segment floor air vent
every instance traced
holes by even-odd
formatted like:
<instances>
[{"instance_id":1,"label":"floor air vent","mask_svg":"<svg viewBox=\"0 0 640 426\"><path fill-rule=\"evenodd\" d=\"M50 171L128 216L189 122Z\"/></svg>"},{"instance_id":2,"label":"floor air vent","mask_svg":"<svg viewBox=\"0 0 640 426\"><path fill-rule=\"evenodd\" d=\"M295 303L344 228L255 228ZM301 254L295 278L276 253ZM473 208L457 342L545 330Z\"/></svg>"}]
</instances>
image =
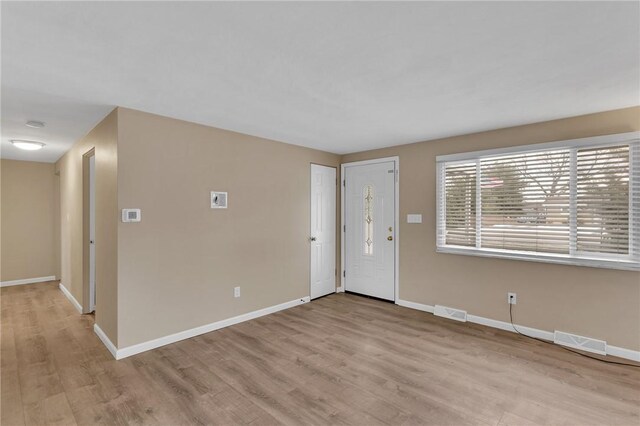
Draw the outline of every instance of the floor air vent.
<instances>
[{"instance_id":1,"label":"floor air vent","mask_svg":"<svg viewBox=\"0 0 640 426\"><path fill-rule=\"evenodd\" d=\"M434 311L434 315L454 320L463 322L467 322L467 315L466 311L461 310L447 307L439 305L435 305Z\"/></svg>"},{"instance_id":2,"label":"floor air vent","mask_svg":"<svg viewBox=\"0 0 640 426\"><path fill-rule=\"evenodd\" d=\"M554 343L565 346L581 350L595 353L603 355L606 355L606 342L601 340L594 339L563 332L555 330L554 335Z\"/></svg>"}]
</instances>

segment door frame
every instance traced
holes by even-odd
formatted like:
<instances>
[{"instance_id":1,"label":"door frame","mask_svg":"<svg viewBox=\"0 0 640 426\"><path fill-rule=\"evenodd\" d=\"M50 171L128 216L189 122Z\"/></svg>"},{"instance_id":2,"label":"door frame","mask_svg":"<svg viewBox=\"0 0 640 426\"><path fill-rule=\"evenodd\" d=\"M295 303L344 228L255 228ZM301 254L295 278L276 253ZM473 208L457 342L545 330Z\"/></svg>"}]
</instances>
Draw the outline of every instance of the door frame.
<instances>
[{"instance_id":1,"label":"door frame","mask_svg":"<svg viewBox=\"0 0 640 426\"><path fill-rule=\"evenodd\" d=\"M342 235L338 233L337 200L338 192L340 192L339 182L341 178L338 174L338 167L319 163L311 162L309 168L309 174L310 178L309 185L309 219L311 225L311 207L313 192L312 193L313 183L311 179L311 171L313 165L335 169L336 173L335 191L336 201L336 208L334 212L335 220L334 239L336 239ZM334 262L336 270L334 274L334 285L335 289L334 293L338 293L339 289L336 285L338 281L337 276L337 263L335 250L337 250L338 245L336 240L334 240L335 245L334 250ZM311 268L311 264L309 262L309 296L311 299L311 287L312 283ZM309 260L311 263L311 249L309 243ZM310 238L311 234L307 237Z\"/></svg>"},{"instance_id":2,"label":"door frame","mask_svg":"<svg viewBox=\"0 0 640 426\"><path fill-rule=\"evenodd\" d=\"M341 210L340 234L341 246L341 269L342 273L340 277L341 286L337 290L337 292L344 292L346 288L346 266L345 245L346 241L345 222L346 224L345 211L346 193L345 189L346 181L346 168L354 166L358 166L388 162L394 162L395 173L394 198L394 227L396 231L394 236L395 240L394 279L394 303L398 304L399 296L399 254L400 230L399 193L400 167L399 156L392 156L360 161L350 162L341 164L341 173L340 177L342 184L340 188L341 198L340 208Z\"/></svg>"},{"instance_id":3,"label":"door frame","mask_svg":"<svg viewBox=\"0 0 640 426\"><path fill-rule=\"evenodd\" d=\"M83 284L82 307L82 314L90 313L90 223L90 201L89 197L90 189L90 158L95 156L95 146L82 155L82 174L83 178L82 183L82 223L83 221L82 230L82 270ZM97 194L97 186L95 189ZM94 187L96 182L94 181Z\"/></svg>"}]
</instances>

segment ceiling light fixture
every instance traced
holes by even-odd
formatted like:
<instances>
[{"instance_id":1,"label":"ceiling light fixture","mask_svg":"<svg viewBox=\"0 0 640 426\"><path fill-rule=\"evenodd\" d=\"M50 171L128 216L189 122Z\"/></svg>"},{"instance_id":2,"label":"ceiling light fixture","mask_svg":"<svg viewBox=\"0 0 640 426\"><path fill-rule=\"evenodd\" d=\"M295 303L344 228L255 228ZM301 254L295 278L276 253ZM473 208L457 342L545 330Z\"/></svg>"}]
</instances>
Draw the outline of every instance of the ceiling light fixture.
<instances>
[{"instance_id":1,"label":"ceiling light fixture","mask_svg":"<svg viewBox=\"0 0 640 426\"><path fill-rule=\"evenodd\" d=\"M45 123L41 121L32 120L28 120L25 125L28 127L33 128L41 128L45 127Z\"/></svg>"},{"instance_id":2,"label":"ceiling light fixture","mask_svg":"<svg viewBox=\"0 0 640 426\"><path fill-rule=\"evenodd\" d=\"M43 148L45 145L44 143L32 141L24 140L11 140L10 142L15 146L20 149L32 151L38 150Z\"/></svg>"}]
</instances>

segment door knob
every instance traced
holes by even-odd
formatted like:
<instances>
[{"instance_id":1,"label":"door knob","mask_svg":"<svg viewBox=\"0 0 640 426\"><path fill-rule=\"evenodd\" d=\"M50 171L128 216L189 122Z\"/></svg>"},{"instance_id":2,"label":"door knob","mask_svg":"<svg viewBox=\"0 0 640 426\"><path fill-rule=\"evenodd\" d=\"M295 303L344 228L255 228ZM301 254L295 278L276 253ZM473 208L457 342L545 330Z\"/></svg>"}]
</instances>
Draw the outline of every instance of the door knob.
<instances>
[{"instance_id":1,"label":"door knob","mask_svg":"<svg viewBox=\"0 0 640 426\"><path fill-rule=\"evenodd\" d=\"M387 239L388 241L392 241L393 239L393 237L392 236L388 236Z\"/></svg>"},{"instance_id":2,"label":"door knob","mask_svg":"<svg viewBox=\"0 0 640 426\"><path fill-rule=\"evenodd\" d=\"M316 241L316 237L310 237L310 241L313 241L311 242Z\"/></svg>"}]
</instances>

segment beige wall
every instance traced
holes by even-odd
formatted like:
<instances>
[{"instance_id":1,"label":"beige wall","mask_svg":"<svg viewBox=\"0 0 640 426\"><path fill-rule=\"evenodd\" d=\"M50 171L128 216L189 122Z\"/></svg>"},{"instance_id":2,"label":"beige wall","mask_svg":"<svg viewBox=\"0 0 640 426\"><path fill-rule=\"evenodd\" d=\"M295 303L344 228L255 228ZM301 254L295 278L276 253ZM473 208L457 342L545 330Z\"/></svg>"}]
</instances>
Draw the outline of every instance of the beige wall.
<instances>
[{"instance_id":1,"label":"beige wall","mask_svg":"<svg viewBox=\"0 0 640 426\"><path fill-rule=\"evenodd\" d=\"M309 295L310 163L339 166L339 156L322 152L168 118L120 108L118 119L118 199L120 208L142 208L141 223L118 223L118 244L119 320L118 347L124 347ZM229 191L229 209L211 210L208 197L212 190ZM233 298L234 286L241 286L241 298Z\"/></svg>"},{"instance_id":2,"label":"beige wall","mask_svg":"<svg viewBox=\"0 0 640 426\"><path fill-rule=\"evenodd\" d=\"M468 313L502 321L509 321L506 293L512 291L518 293L518 303L514 309L515 321L520 324L545 330L560 330L606 340L609 344L636 350L640 350L640 272L635 272L509 260L502 260L468 256L436 253L436 188L435 157L439 155L626 132L640 130L640 107L631 108L414 144L342 156L342 163L396 155L400 157L400 298L414 302L431 305L438 304L465 309ZM406 216L410 213L423 213L423 224L406 224Z\"/></svg>"},{"instance_id":3,"label":"beige wall","mask_svg":"<svg viewBox=\"0 0 640 426\"><path fill-rule=\"evenodd\" d=\"M58 204L56 194L57 178L54 174L54 165L49 163L7 160L2 159L0 167L1 171L1 254L0 281L7 281L54 276L59 277L58 258L59 254L57 234L56 217Z\"/></svg>"},{"instance_id":4,"label":"beige wall","mask_svg":"<svg viewBox=\"0 0 640 426\"><path fill-rule=\"evenodd\" d=\"M114 110L87 135L74 145L55 165L60 177L60 188L61 282L83 306L87 306L88 295L84 288L83 271L83 156L95 147L96 179L96 322L113 342L117 344L117 224L118 217L117 200L117 141L118 133L117 110Z\"/></svg>"},{"instance_id":5,"label":"beige wall","mask_svg":"<svg viewBox=\"0 0 640 426\"><path fill-rule=\"evenodd\" d=\"M435 159L436 155L640 130L640 107L347 155L340 156L118 107L56 164L60 172L62 263L62 278L78 300L82 300L82 155L95 145L98 189L98 297L97 322L116 346L121 348L309 295L309 168L311 163L337 166L344 162L398 155L400 159L400 298L418 303L447 305L465 309L471 314L508 322L507 290L519 293L515 314L517 323L546 330L557 329L607 340L609 344L640 350L640 273L634 272L435 253ZM209 191L229 191L229 210L209 209ZM120 223L119 209L142 208L141 223ZM423 224L406 224L407 213L423 213ZM242 298L233 298L234 286L242 287Z\"/></svg>"}]
</instances>

